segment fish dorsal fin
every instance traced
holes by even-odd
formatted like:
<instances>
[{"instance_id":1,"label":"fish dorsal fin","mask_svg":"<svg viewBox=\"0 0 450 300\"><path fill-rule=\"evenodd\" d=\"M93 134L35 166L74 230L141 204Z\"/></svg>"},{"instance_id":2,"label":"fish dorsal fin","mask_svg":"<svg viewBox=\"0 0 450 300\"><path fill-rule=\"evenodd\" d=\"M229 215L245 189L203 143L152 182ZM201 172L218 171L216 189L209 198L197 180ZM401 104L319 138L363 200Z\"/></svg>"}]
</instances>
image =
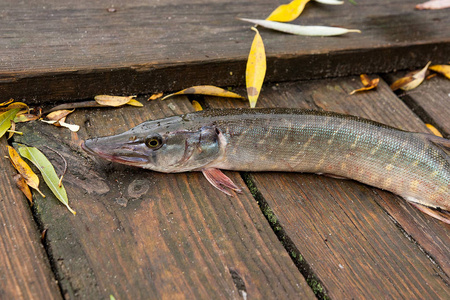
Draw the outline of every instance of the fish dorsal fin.
<instances>
[{"instance_id":1,"label":"fish dorsal fin","mask_svg":"<svg viewBox=\"0 0 450 300\"><path fill-rule=\"evenodd\" d=\"M423 137L442 150L448 155L450 156L450 140L448 139L437 136L430 134L422 134Z\"/></svg>"}]
</instances>

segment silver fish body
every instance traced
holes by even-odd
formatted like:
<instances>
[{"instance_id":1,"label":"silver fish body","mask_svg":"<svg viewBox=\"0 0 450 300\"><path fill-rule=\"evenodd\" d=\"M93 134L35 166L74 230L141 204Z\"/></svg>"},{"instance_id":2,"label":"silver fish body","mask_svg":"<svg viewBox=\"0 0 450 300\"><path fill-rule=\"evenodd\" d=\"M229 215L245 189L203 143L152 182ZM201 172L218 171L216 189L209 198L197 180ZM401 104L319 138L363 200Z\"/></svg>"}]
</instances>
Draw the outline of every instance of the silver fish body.
<instances>
[{"instance_id":1,"label":"silver fish body","mask_svg":"<svg viewBox=\"0 0 450 300\"><path fill-rule=\"evenodd\" d=\"M368 120L352 116L308 110L275 108L271 109L221 109L209 110L145 122L120 135L87 140L83 146L86 150L109 160L163 172L180 172L219 169L243 171L283 171L328 174L348 178L395 193L412 202L435 208L450 210L450 141L445 139L422 133L414 133L401 130Z\"/></svg>"}]
</instances>

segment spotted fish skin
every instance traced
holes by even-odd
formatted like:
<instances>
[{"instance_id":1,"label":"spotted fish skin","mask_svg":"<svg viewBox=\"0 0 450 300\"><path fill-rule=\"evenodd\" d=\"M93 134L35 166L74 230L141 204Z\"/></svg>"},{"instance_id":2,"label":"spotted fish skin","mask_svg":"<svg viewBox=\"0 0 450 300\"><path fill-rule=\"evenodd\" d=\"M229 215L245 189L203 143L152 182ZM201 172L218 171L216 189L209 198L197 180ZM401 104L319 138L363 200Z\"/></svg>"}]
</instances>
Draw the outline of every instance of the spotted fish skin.
<instances>
[{"instance_id":1,"label":"spotted fish skin","mask_svg":"<svg viewBox=\"0 0 450 300\"><path fill-rule=\"evenodd\" d=\"M409 201L435 208L450 210L450 140L422 133L407 132L369 120L353 116L311 110L272 108L270 109L221 109L207 110L164 119L146 122L120 135L89 140L85 144L85 148L109 160L127 163L123 158L123 146L131 139L138 141L154 134L161 136L162 146L156 150L149 152L143 148L129 146L128 156L135 154L140 157L140 161L134 161L127 164L164 172L174 172L197 171L211 168L241 171L282 171L327 174L348 178L398 194ZM151 158L145 160L146 155Z\"/></svg>"}]
</instances>

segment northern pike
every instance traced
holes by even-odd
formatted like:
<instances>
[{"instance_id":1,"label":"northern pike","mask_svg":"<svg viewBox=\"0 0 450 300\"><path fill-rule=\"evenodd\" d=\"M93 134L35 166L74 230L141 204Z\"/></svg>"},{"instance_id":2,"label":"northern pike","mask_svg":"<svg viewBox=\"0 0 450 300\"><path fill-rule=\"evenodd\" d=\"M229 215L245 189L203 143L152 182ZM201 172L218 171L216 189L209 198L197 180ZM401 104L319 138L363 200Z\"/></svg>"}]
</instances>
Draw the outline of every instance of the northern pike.
<instances>
[{"instance_id":1,"label":"northern pike","mask_svg":"<svg viewBox=\"0 0 450 300\"><path fill-rule=\"evenodd\" d=\"M240 192L239 188L219 170L304 172L330 175L352 179L399 195L423 211L436 217L440 215L427 207L450 211L450 140L429 134L404 131L373 121L349 115L309 110L281 108L259 109L219 109L207 110L145 122L121 134L85 140L82 146L87 151L110 161L166 173L201 171L212 185L230 196L228 189ZM449 222L449 218L441 217L443 221Z\"/></svg>"}]
</instances>

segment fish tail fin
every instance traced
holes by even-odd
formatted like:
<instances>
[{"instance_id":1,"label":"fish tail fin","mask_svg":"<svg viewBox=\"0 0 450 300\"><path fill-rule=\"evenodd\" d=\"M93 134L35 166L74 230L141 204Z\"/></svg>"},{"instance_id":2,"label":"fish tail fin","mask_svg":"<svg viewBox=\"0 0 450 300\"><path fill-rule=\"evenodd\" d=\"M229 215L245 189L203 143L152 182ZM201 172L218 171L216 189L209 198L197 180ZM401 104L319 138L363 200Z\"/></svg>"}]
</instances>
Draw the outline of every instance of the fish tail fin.
<instances>
[{"instance_id":1,"label":"fish tail fin","mask_svg":"<svg viewBox=\"0 0 450 300\"><path fill-rule=\"evenodd\" d=\"M448 139L437 136L430 134L424 133L420 133L421 136L426 140L431 143L438 148L443 151L447 160L450 164L450 140Z\"/></svg>"}]
</instances>

